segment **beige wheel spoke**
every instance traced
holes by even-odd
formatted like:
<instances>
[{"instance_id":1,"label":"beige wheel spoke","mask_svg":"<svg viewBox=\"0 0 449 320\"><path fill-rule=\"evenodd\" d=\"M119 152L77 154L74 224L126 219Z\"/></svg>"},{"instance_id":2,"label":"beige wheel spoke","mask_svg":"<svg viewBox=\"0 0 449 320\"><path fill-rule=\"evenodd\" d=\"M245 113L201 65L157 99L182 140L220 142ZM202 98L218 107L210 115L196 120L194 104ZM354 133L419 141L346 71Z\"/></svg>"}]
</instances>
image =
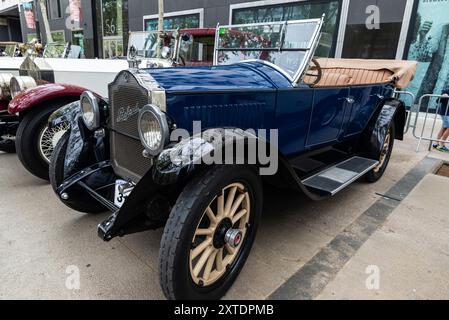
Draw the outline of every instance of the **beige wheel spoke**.
<instances>
[{"instance_id":1,"label":"beige wheel spoke","mask_svg":"<svg viewBox=\"0 0 449 320\"><path fill-rule=\"evenodd\" d=\"M235 195L237 190L237 186L236 186L232 188L228 195L228 196L225 207L224 212L225 216L228 216L231 209L232 205L234 201Z\"/></svg>"},{"instance_id":2,"label":"beige wheel spoke","mask_svg":"<svg viewBox=\"0 0 449 320\"><path fill-rule=\"evenodd\" d=\"M231 265L237 258L242 246L234 247L224 242L222 248L216 248L213 243L219 225L228 228L233 228L235 224L242 232L242 240L244 240L246 233L245 224L249 221L251 204L249 193L245 191L245 185L235 182L222 189L221 193L216 195L204 212L202 217L198 223L192 241L192 246L189 257L190 273L193 281L201 286L209 286L214 283L226 274L227 267ZM221 239L226 242L231 240ZM232 222L232 226L228 225Z\"/></svg>"},{"instance_id":3,"label":"beige wheel spoke","mask_svg":"<svg viewBox=\"0 0 449 320\"><path fill-rule=\"evenodd\" d=\"M209 257L204 271L203 278L206 282L209 279L212 269L218 250L216 249L214 249L212 253Z\"/></svg>"},{"instance_id":4,"label":"beige wheel spoke","mask_svg":"<svg viewBox=\"0 0 449 320\"><path fill-rule=\"evenodd\" d=\"M248 211L245 209L243 209L239 211L232 219L232 223L234 224L238 221L245 215L246 215Z\"/></svg>"},{"instance_id":5,"label":"beige wheel spoke","mask_svg":"<svg viewBox=\"0 0 449 320\"><path fill-rule=\"evenodd\" d=\"M216 268L218 272L220 272L222 271L224 267L223 262L223 248L222 248L218 250L216 257Z\"/></svg>"},{"instance_id":6,"label":"beige wheel spoke","mask_svg":"<svg viewBox=\"0 0 449 320\"><path fill-rule=\"evenodd\" d=\"M209 246L203 253L199 260L198 261L193 271L194 276L197 277L198 277L198 275L205 265L209 258L212 253L213 253L214 249L212 246Z\"/></svg>"},{"instance_id":7,"label":"beige wheel spoke","mask_svg":"<svg viewBox=\"0 0 449 320\"><path fill-rule=\"evenodd\" d=\"M239 206L240 206L246 195L244 194L240 194L237 199L234 203L228 215L231 219L233 217Z\"/></svg>"},{"instance_id":8,"label":"beige wheel spoke","mask_svg":"<svg viewBox=\"0 0 449 320\"><path fill-rule=\"evenodd\" d=\"M223 218L224 212L224 195L220 195L217 200L217 207L218 211L217 218L219 219Z\"/></svg>"},{"instance_id":9,"label":"beige wheel spoke","mask_svg":"<svg viewBox=\"0 0 449 320\"><path fill-rule=\"evenodd\" d=\"M227 245L225 246L228 252L232 255L235 253L236 249L236 248L231 247L229 244L225 244Z\"/></svg>"},{"instance_id":10,"label":"beige wheel spoke","mask_svg":"<svg viewBox=\"0 0 449 320\"><path fill-rule=\"evenodd\" d=\"M210 207L210 206L206 209L206 213L212 225L213 224L217 224L218 221L217 218L214 213Z\"/></svg>"},{"instance_id":11,"label":"beige wheel spoke","mask_svg":"<svg viewBox=\"0 0 449 320\"><path fill-rule=\"evenodd\" d=\"M207 235L212 235L214 231L212 228L207 228L209 229L197 229L195 234L196 236Z\"/></svg>"},{"instance_id":12,"label":"beige wheel spoke","mask_svg":"<svg viewBox=\"0 0 449 320\"><path fill-rule=\"evenodd\" d=\"M212 244L212 238L208 238L205 240L199 245L194 249L191 252L191 260L195 259L199 254L203 252L206 248Z\"/></svg>"}]
</instances>

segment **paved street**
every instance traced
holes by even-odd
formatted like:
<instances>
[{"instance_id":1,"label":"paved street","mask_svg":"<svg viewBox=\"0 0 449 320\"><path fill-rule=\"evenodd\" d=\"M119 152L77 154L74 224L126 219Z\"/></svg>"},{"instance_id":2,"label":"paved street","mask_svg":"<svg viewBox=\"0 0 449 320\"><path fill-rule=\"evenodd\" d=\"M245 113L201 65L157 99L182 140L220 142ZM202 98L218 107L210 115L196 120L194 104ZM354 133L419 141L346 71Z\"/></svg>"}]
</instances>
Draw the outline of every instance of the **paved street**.
<instances>
[{"instance_id":1,"label":"paved street","mask_svg":"<svg viewBox=\"0 0 449 320\"><path fill-rule=\"evenodd\" d=\"M70 210L57 200L48 184L28 174L14 155L0 153L0 298L32 299L164 299L158 282L157 261L162 230L132 235L106 243L96 236L96 227L107 215L83 215ZM343 264L312 298L336 299L345 298L449 298L449 278L444 266L448 265L447 230L448 219L446 207L439 199L445 195L432 192L449 190L449 179L431 176L424 179L419 185L391 214L386 223L373 233L347 263ZM282 287L285 282L292 283L292 277L373 205L383 199L382 196L425 158L428 152L415 153L416 141L408 136L405 142L397 142L388 171L381 181L372 185L359 181L333 198L322 202L314 202L294 193L267 191L263 219L251 254L240 276L225 299L264 299L276 292L283 295ZM381 272L381 291L369 291L365 289L366 267L371 264L378 265ZM76 266L80 269L81 285L79 290L67 290L66 284L68 266ZM419 257L415 267L412 257Z\"/></svg>"}]
</instances>

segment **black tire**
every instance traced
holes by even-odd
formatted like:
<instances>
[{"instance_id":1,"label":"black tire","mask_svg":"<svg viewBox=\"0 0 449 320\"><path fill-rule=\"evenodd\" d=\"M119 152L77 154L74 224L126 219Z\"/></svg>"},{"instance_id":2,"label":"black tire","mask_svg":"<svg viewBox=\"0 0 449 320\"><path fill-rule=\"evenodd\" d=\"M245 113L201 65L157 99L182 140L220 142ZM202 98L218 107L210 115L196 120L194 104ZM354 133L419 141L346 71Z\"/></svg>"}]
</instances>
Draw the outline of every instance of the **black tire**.
<instances>
[{"instance_id":1,"label":"black tire","mask_svg":"<svg viewBox=\"0 0 449 320\"><path fill-rule=\"evenodd\" d=\"M390 139L387 152L386 157L382 165L378 170L374 169L369 172L365 175L365 180L370 183L374 183L381 179L385 172L388 166L390 160L394 145L395 135L395 128L394 123L393 121L390 125L389 129Z\"/></svg>"},{"instance_id":2,"label":"black tire","mask_svg":"<svg viewBox=\"0 0 449 320\"><path fill-rule=\"evenodd\" d=\"M245 166L228 166L217 166L207 170L195 178L184 188L171 212L163 233L159 257L160 280L162 289L165 295L169 299L220 299L232 285L242 268L250 252L256 233L261 214L263 194L261 179L251 167ZM194 282L191 275L189 259L193 236L200 221L206 209L214 198L227 186L233 183L240 183L244 185L250 196L252 213L246 229L246 235L234 260L228 266L223 276L210 285L206 286L201 286Z\"/></svg>"},{"instance_id":3,"label":"black tire","mask_svg":"<svg viewBox=\"0 0 449 320\"><path fill-rule=\"evenodd\" d=\"M8 153L14 153L16 152L15 143L13 140L1 140L0 143L0 151Z\"/></svg>"},{"instance_id":4,"label":"black tire","mask_svg":"<svg viewBox=\"0 0 449 320\"><path fill-rule=\"evenodd\" d=\"M57 144L54 150L50 164L49 168L49 172L50 182L53 189L56 194L56 192L58 187L63 183L64 179L64 169L66 153L70 135L70 132L66 132L61 138ZM93 214L101 213L105 211L105 208L87 194L82 199L72 200L64 200L60 199L64 204L73 210L86 213Z\"/></svg>"},{"instance_id":5,"label":"black tire","mask_svg":"<svg viewBox=\"0 0 449 320\"><path fill-rule=\"evenodd\" d=\"M35 176L44 180L49 180L49 176L48 172L49 168L49 163L41 154L39 144L39 137L42 132L48 125L48 119L51 114L58 109L68 103L66 102L55 102L42 106L37 106L32 110L25 114L19 125L16 136L16 150L20 161L27 170Z\"/></svg>"}]
</instances>

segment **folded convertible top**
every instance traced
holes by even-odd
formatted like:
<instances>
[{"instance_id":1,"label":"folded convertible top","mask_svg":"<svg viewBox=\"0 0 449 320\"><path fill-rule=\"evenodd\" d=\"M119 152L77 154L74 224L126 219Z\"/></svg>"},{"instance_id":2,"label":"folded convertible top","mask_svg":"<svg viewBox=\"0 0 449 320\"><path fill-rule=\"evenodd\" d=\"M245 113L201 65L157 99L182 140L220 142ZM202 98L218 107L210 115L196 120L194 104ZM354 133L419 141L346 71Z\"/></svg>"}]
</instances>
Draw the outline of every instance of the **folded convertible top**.
<instances>
[{"instance_id":1,"label":"folded convertible top","mask_svg":"<svg viewBox=\"0 0 449 320\"><path fill-rule=\"evenodd\" d=\"M352 85L370 83L363 77L369 77L371 73L367 72L364 75L364 71L379 71L386 70L391 72L386 73L386 78L382 80L387 83L390 82L394 84L396 88L402 89L407 87L414 78L417 67L417 61L393 60L356 59L345 59L319 58L318 61L325 72L330 72L337 71L341 74L344 68L348 70L348 76L352 77L353 72L349 71L356 70L362 70L356 74L358 74L359 79L354 79Z\"/></svg>"}]
</instances>

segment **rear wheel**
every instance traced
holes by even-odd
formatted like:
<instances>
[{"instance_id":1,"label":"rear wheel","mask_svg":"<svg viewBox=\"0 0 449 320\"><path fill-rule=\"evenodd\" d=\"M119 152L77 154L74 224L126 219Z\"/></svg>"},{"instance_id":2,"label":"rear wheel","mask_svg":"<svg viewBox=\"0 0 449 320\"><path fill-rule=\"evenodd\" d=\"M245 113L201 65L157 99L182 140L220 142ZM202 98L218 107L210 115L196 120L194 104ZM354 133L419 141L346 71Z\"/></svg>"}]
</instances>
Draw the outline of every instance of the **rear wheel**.
<instances>
[{"instance_id":1,"label":"rear wheel","mask_svg":"<svg viewBox=\"0 0 449 320\"><path fill-rule=\"evenodd\" d=\"M260 179L251 168L243 166L220 166L209 170L189 183L179 197L171 213L163 234L159 259L161 285L164 293L168 299L220 299L232 285L242 268L250 252L255 236L262 209L262 188Z\"/></svg>"},{"instance_id":2,"label":"rear wheel","mask_svg":"<svg viewBox=\"0 0 449 320\"><path fill-rule=\"evenodd\" d=\"M70 136L70 131L68 131L62 135L62 136L54 149L49 168L49 172L50 182L53 189L56 192L59 186L64 182L65 176L65 159ZM74 210L86 213L92 213L92 214L104 212L105 208L96 201L86 194L81 200L78 196L76 200L72 199L66 200L61 200L65 205Z\"/></svg>"},{"instance_id":3,"label":"rear wheel","mask_svg":"<svg viewBox=\"0 0 449 320\"><path fill-rule=\"evenodd\" d=\"M54 148L59 140L69 127L69 123L64 123L52 129L48 129L48 118L52 113L64 105L59 103L57 104L52 104L46 107L42 106L35 109L26 114L20 123L17 131L16 142L16 148L18 156L24 167L35 176L45 180L49 180L48 172L50 161Z\"/></svg>"},{"instance_id":4,"label":"rear wheel","mask_svg":"<svg viewBox=\"0 0 449 320\"><path fill-rule=\"evenodd\" d=\"M373 169L365 176L366 181L372 183L377 182L384 174L388 166L391 156L394 145L395 133L395 129L393 121L389 128L386 136L384 140L383 146L379 160L379 164Z\"/></svg>"}]
</instances>

